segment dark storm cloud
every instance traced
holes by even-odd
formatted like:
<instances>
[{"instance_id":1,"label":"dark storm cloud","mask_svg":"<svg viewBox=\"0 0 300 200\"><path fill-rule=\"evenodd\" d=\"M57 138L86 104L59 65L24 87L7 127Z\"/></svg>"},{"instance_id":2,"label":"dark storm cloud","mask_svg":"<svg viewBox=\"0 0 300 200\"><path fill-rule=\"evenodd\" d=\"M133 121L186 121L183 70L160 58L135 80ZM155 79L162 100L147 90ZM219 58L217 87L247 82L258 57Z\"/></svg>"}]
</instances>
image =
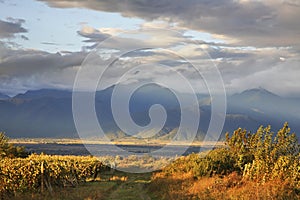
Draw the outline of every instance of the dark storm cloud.
<instances>
[{"instance_id":1,"label":"dark storm cloud","mask_svg":"<svg viewBox=\"0 0 300 200\"><path fill-rule=\"evenodd\" d=\"M86 52L61 52L64 54L56 53L51 53L43 51L23 49L16 50L9 47L0 42L0 92L12 95L32 89L49 88L71 88L78 69L87 54Z\"/></svg>"},{"instance_id":2,"label":"dark storm cloud","mask_svg":"<svg viewBox=\"0 0 300 200\"><path fill-rule=\"evenodd\" d=\"M5 38L14 37L14 34L20 33L24 33L28 32L27 29L23 28L22 25L22 24L26 21L22 19L18 19L8 18L8 21L6 21L0 20L0 38Z\"/></svg>"},{"instance_id":3,"label":"dark storm cloud","mask_svg":"<svg viewBox=\"0 0 300 200\"><path fill-rule=\"evenodd\" d=\"M32 50L14 50L4 46L0 44L0 52L1 50L0 59L0 75L19 77L36 74L47 71L63 70L62 69L74 66L79 66L87 54L83 52L74 52L69 54L63 55L59 53L54 54L42 51Z\"/></svg>"},{"instance_id":4,"label":"dark storm cloud","mask_svg":"<svg viewBox=\"0 0 300 200\"><path fill-rule=\"evenodd\" d=\"M153 0L149 1L139 0L133 1L129 0L125 1L114 0L110 1L100 0L81 1L77 0L40 0L46 2L51 6L63 8L76 7L83 7L100 11L121 13L125 17L138 17L150 21L155 19L178 23L180 25L188 28L207 32L218 35L220 37L229 38L233 39L233 42L241 45L262 46L288 46L300 43L299 39L300 33L300 9L298 1L290 1L268 0L264 1L230 0L211 1L207 0Z\"/></svg>"}]
</instances>

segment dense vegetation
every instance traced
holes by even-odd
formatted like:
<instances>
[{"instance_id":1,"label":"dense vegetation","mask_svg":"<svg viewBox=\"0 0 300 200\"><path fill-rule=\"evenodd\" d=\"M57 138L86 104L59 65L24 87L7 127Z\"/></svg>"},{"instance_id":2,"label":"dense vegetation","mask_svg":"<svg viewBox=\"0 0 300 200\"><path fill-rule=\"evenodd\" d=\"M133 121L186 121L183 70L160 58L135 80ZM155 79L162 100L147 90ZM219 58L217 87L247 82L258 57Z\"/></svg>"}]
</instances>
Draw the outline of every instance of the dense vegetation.
<instances>
[{"instance_id":1,"label":"dense vegetation","mask_svg":"<svg viewBox=\"0 0 300 200\"><path fill-rule=\"evenodd\" d=\"M151 190L160 191L160 197L166 199L265 199L291 199L300 198L300 159L299 144L295 134L291 133L287 123L285 123L282 129L279 130L276 135L271 131L271 127L260 127L255 134L239 128L232 135L226 134L226 138L225 147L213 150L206 154L193 154L186 157L181 157L172 164L153 176L153 180L151 184Z\"/></svg>"},{"instance_id":2,"label":"dense vegetation","mask_svg":"<svg viewBox=\"0 0 300 200\"><path fill-rule=\"evenodd\" d=\"M0 193L12 194L17 192L30 191L37 191L45 189L51 192L53 186L76 186L79 182L84 181L88 178L94 176L101 165L97 159L92 157L70 156L58 156L36 155L32 155L27 158L5 158L0 161Z\"/></svg>"},{"instance_id":3,"label":"dense vegetation","mask_svg":"<svg viewBox=\"0 0 300 200\"><path fill-rule=\"evenodd\" d=\"M283 127L276 133L272 132L271 127L261 127L254 133L239 128L231 134L227 133L224 146L211 151L180 157L162 170L152 174L151 183L141 182L136 190L143 191L143 197L148 194L155 199L281 199L300 199L300 149L296 135L292 133L286 122ZM0 197L4 198L11 197L24 192L39 193L46 191L51 193L54 187L57 191L66 186L76 186L88 180L95 180L99 171L104 169L103 162L92 156L64 156L32 155L26 157L24 149L9 144L8 139L2 133L1 140L0 184ZM98 187L110 186L104 190L108 195L101 193L102 197L112 195L114 190L120 190L120 197L125 191L121 188L126 188L132 192L137 184L133 174L122 174L125 178L119 178L112 174L111 178L98 183ZM124 167L128 166L139 161L132 157L126 159ZM147 165L152 158L143 158L140 164ZM127 183L110 183L111 180L123 181ZM132 179L131 181L127 182L127 176ZM115 157L115 161L124 159ZM92 186L97 188L97 184Z\"/></svg>"},{"instance_id":4,"label":"dense vegetation","mask_svg":"<svg viewBox=\"0 0 300 200\"><path fill-rule=\"evenodd\" d=\"M24 147L21 147L17 146L17 147L12 144L8 143L9 139L4 133L0 132L0 159L6 157L12 158L15 157L26 157L28 156L27 152L26 152Z\"/></svg>"},{"instance_id":5,"label":"dense vegetation","mask_svg":"<svg viewBox=\"0 0 300 200\"><path fill-rule=\"evenodd\" d=\"M85 156L66 156L32 155L28 156L23 147L17 147L9 143L8 142L8 138L2 133L0 133L0 151L1 155L0 160L0 196L14 195L19 192L31 191L38 192L46 190L51 192L53 187L72 186L77 186L80 182L84 182L89 178L95 179L99 171L104 167L100 161L97 158Z\"/></svg>"}]
</instances>

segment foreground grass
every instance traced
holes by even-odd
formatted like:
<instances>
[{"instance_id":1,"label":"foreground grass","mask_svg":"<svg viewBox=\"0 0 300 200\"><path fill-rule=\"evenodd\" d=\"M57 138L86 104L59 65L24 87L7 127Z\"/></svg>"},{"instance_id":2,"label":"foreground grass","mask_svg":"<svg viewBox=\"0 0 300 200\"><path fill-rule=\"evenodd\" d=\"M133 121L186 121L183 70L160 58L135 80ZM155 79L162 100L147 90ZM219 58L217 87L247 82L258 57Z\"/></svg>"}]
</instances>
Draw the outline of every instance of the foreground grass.
<instances>
[{"instance_id":1,"label":"foreground grass","mask_svg":"<svg viewBox=\"0 0 300 200\"><path fill-rule=\"evenodd\" d=\"M133 174L117 172L112 175L102 175L102 178L96 181L83 183L75 188L54 188L52 193L47 192L43 193L19 193L14 196L8 196L4 199L20 200L18 199L31 200L80 200L144 200L178 200L201 199L216 200L220 199L231 200L237 200L241 199L245 200L260 199L264 200L273 199L277 200L292 199L300 199L299 191L289 186L289 183L278 180L271 181L264 184L252 181L244 181L240 175L233 173L223 177L218 176L210 177L203 177L196 180L190 173L174 174L167 176L162 172L142 174Z\"/></svg>"},{"instance_id":2,"label":"foreground grass","mask_svg":"<svg viewBox=\"0 0 300 200\"><path fill-rule=\"evenodd\" d=\"M169 200L175 200L180 199L184 200L193 199L201 199L216 200L220 199L231 200L237 200L242 199L246 200L259 199L274 199L278 200L291 199L300 199L299 192L290 187L289 184L281 181L274 181L263 184L251 181L243 181L241 176L234 173L224 177L204 177L199 179L195 179L189 174L174 175L169 177L161 176L161 173L155 173L155 175L147 174L132 174L118 173L113 176L108 176L104 179L93 182L89 182L82 184L75 188L54 188L53 193L45 192L44 194L36 193L28 193L16 194L16 196L10 196L4 199L9 199L16 200L20 199L29 200L31 199L36 200L76 200L80 199L87 200L135 200L139 199L144 200L160 200L164 199Z\"/></svg>"},{"instance_id":3,"label":"foreground grass","mask_svg":"<svg viewBox=\"0 0 300 200\"><path fill-rule=\"evenodd\" d=\"M197 199L210 200L217 200L221 199L228 200L252 200L256 199L265 200L285 200L300 199L300 191L294 188L287 182L280 180L275 180L267 182L263 184L253 181L249 181L243 180L241 176L236 173L230 174L224 177L217 176L211 177L204 177L196 179L189 173L183 174L179 174L165 177L165 174L158 173L154 176L149 188L149 192L152 192L156 194L156 198L164 200L193 200Z\"/></svg>"},{"instance_id":4,"label":"foreground grass","mask_svg":"<svg viewBox=\"0 0 300 200\"><path fill-rule=\"evenodd\" d=\"M151 173L143 174L132 174L120 172L115 172L114 174L106 175L102 175L100 180L98 177L97 181L93 181L84 183L75 188L71 187L67 188L54 188L53 192L37 193L18 193L13 196L7 196L3 199L8 199L17 200L21 199L28 200L45 200L77 200L81 199L86 200L126 200L133 200L140 199L144 200L155 199L152 194L148 193L148 186L151 180Z\"/></svg>"},{"instance_id":5,"label":"foreground grass","mask_svg":"<svg viewBox=\"0 0 300 200\"><path fill-rule=\"evenodd\" d=\"M53 192L52 193L48 192L43 193L45 194L37 193L23 193L17 194L14 196L8 196L4 199L9 199L16 200L20 199L29 200L33 199L40 200L44 199L47 200L67 200L65 199L72 200L83 199L87 200L98 199L104 199L107 192L113 188L119 183L116 182L91 182L80 185L79 187L73 188L55 188Z\"/></svg>"}]
</instances>

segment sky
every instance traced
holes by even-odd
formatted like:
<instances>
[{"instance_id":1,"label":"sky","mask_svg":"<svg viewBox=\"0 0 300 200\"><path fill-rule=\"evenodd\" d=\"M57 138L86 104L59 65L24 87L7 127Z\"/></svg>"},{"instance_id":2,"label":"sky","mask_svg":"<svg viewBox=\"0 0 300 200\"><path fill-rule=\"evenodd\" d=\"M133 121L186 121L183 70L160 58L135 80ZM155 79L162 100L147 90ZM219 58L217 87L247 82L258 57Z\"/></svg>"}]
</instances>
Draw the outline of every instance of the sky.
<instances>
[{"instance_id":1,"label":"sky","mask_svg":"<svg viewBox=\"0 0 300 200\"><path fill-rule=\"evenodd\" d=\"M95 72L97 68L107 69L102 79L104 88L116 84L121 77L127 84L131 84L148 80L157 81L173 85L180 90L185 90L176 78L176 73L181 73L190 84L199 86L199 91L203 90L205 83L203 77L198 76L191 64L197 63L205 75L209 74L212 65L216 66L219 71L227 93L230 94L253 88L262 87L279 95L296 97L300 97L300 2L296 0L222 0L218 1L198 0L154 0L150 1L140 0L89 0L85 1L77 0L0 0L0 92L12 96L30 90L45 88L72 89L77 74L82 68L86 69L86 79L83 83L83 88L89 86L89 81L97 78ZM132 49L131 51L108 68L104 64L106 54L111 57L118 56L118 51ZM97 65L89 66L89 60L96 51L99 55ZM148 50L132 50L139 47L149 48ZM150 63L154 66L151 68L143 66ZM129 70L135 68L137 69L130 74Z\"/></svg>"}]
</instances>

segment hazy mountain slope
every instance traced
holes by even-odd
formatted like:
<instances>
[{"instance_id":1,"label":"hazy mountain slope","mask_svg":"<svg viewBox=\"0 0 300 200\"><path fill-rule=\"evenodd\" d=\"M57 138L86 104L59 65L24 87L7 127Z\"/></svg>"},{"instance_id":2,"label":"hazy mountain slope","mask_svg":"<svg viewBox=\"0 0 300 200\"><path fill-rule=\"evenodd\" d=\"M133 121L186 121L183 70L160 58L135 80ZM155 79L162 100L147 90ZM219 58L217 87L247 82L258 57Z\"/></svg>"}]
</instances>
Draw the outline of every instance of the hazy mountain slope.
<instances>
[{"instance_id":1,"label":"hazy mountain slope","mask_svg":"<svg viewBox=\"0 0 300 200\"><path fill-rule=\"evenodd\" d=\"M72 92L70 91L65 90L47 89L39 89L41 90L27 91L27 92L23 94L19 94L14 97L16 99L30 99L47 98L71 98L72 96Z\"/></svg>"},{"instance_id":2,"label":"hazy mountain slope","mask_svg":"<svg viewBox=\"0 0 300 200\"><path fill-rule=\"evenodd\" d=\"M25 100L15 99L8 101L0 101L0 108L1 112L0 125L1 129L5 131L11 137L69 137L75 136L76 134L72 117L71 106L71 99L38 98L40 99Z\"/></svg>"},{"instance_id":3,"label":"hazy mountain slope","mask_svg":"<svg viewBox=\"0 0 300 200\"><path fill-rule=\"evenodd\" d=\"M271 124L276 129L280 128L285 121L288 121L293 129L299 131L300 111L299 101L291 98L284 98L274 94L262 88L247 90L239 94L236 94L228 98L228 103L227 112L233 114L239 114L246 115L260 124L264 125Z\"/></svg>"},{"instance_id":4,"label":"hazy mountain slope","mask_svg":"<svg viewBox=\"0 0 300 200\"><path fill-rule=\"evenodd\" d=\"M44 90L31 91L18 95L13 98L0 100L0 129L6 132L8 136L13 137L77 137L75 126L73 121L72 110L72 93L69 91L53 90L43 89ZM254 132L259 125L266 125L271 124L275 130L281 127L285 120L289 122L293 131L300 132L300 116L299 104L297 99L284 98L276 95L266 90L259 88L245 91L228 97L228 102L227 113L223 133L232 131L239 127L245 128ZM151 105L160 104L165 108L168 115L166 123L162 131L154 137L168 139L175 135L174 131L179 126L181 114L179 104L175 96L168 89L153 85L150 85L135 92L131 98L129 108L131 116L136 123L142 126L150 123L149 112ZM124 137L114 120L111 109L111 96L114 86L97 92L95 99L96 112L100 123L105 132L109 132L112 137ZM208 127L211 115L210 100L207 95L199 95L200 108L201 118L197 138L202 138ZM189 138L188 133L182 135L182 139ZM123 88L125 94L127 88Z\"/></svg>"}]
</instances>

